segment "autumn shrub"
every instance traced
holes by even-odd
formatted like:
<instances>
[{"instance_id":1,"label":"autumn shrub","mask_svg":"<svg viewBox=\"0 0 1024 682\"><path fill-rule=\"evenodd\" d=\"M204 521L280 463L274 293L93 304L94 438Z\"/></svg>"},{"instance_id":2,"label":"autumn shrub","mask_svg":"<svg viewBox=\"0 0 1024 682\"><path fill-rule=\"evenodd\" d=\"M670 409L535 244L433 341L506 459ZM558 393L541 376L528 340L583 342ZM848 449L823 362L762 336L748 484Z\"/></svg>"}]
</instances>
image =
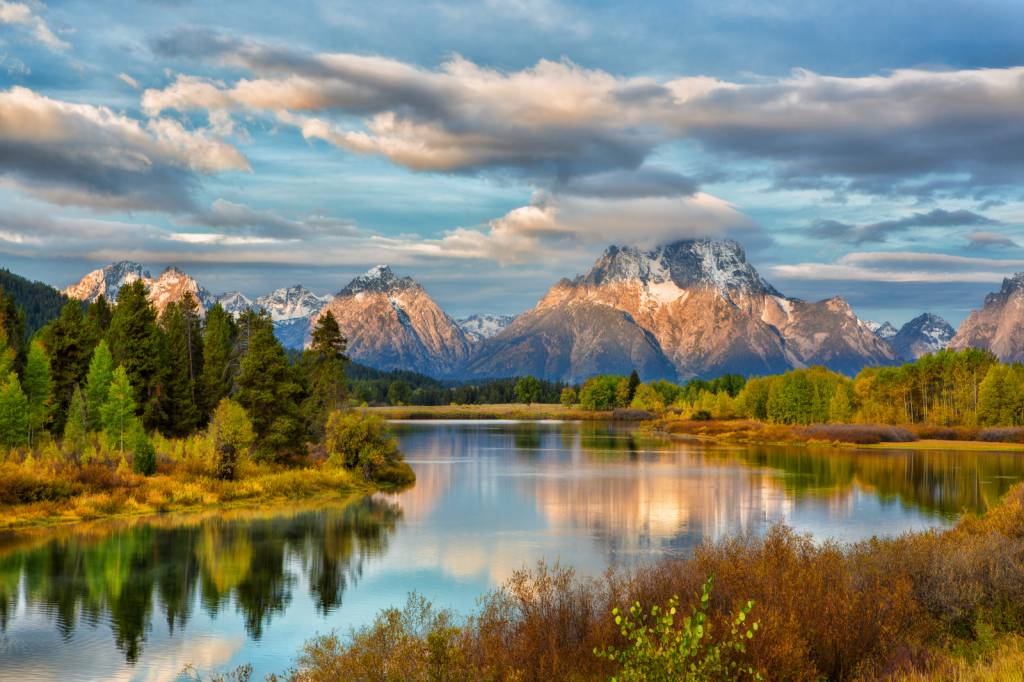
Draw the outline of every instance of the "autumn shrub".
<instances>
[{"instance_id":1,"label":"autumn shrub","mask_svg":"<svg viewBox=\"0 0 1024 682\"><path fill-rule=\"evenodd\" d=\"M992 428L982 429L978 432L977 441L990 442L1017 443L1024 443L1024 427L1004 427L1000 428Z\"/></svg>"},{"instance_id":2,"label":"autumn shrub","mask_svg":"<svg viewBox=\"0 0 1024 682\"><path fill-rule=\"evenodd\" d=\"M612 411L612 420L621 421L642 421L655 419L656 415L648 410L640 409L617 408Z\"/></svg>"},{"instance_id":3,"label":"autumn shrub","mask_svg":"<svg viewBox=\"0 0 1024 682\"><path fill-rule=\"evenodd\" d=\"M970 441L977 440L979 429L975 429L964 427L923 426L912 427L919 439L961 441Z\"/></svg>"},{"instance_id":4,"label":"autumn shrub","mask_svg":"<svg viewBox=\"0 0 1024 682\"><path fill-rule=\"evenodd\" d=\"M67 500L84 492L86 488L82 483L71 478L56 476L48 472L29 469L23 466L11 463L0 463L0 504L10 505L27 504L46 501L54 502Z\"/></svg>"}]
</instances>

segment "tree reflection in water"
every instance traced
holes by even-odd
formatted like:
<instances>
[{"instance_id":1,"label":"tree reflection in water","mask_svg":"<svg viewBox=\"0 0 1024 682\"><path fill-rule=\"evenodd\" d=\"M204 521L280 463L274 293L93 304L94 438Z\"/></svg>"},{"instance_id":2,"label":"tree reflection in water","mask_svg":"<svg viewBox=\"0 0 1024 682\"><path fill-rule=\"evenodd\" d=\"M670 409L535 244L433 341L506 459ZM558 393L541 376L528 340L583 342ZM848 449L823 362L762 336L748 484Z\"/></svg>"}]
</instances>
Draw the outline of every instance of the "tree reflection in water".
<instances>
[{"instance_id":1,"label":"tree reflection in water","mask_svg":"<svg viewBox=\"0 0 1024 682\"><path fill-rule=\"evenodd\" d=\"M197 603L213 617L231 602L244 618L246 630L252 638L259 639L272 618L285 612L296 584L295 567L305 575L318 612L326 614L340 606L345 588L360 577L365 559L383 554L402 514L400 507L380 496L364 496L348 502L263 511L239 510L190 516L126 520L81 527L3 535L0 541L0 631L5 630L23 588L25 602L50 617L63 636L69 639L77 626L109 622L116 644L129 663L138 660L153 622L154 596L171 632L186 626Z\"/></svg>"}]
</instances>

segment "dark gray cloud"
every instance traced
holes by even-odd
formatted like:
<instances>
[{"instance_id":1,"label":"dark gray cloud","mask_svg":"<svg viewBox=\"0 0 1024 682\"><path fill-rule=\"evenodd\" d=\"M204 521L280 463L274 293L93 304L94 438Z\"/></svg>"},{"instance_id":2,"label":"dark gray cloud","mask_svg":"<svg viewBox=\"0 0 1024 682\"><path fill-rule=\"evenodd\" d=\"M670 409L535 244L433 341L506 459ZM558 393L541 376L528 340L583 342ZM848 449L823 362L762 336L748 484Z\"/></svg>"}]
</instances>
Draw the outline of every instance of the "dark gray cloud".
<instances>
[{"instance_id":1,"label":"dark gray cloud","mask_svg":"<svg viewBox=\"0 0 1024 682\"><path fill-rule=\"evenodd\" d=\"M266 209L258 210L245 205L218 199L207 209L171 220L177 226L205 227L228 234L259 236L280 239L314 238L320 236L348 237L359 236L369 236L374 233L358 229L355 220L312 214L290 218L277 211Z\"/></svg>"},{"instance_id":2,"label":"dark gray cloud","mask_svg":"<svg viewBox=\"0 0 1024 682\"><path fill-rule=\"evenodd\" d=\"M699 186L696 181L670 169L650 166L643 166L634 171L621 170L580 177L575 177L553 185L553 191L560 194L604 198L627 198L691 196L698 191Z\"/></svg>"},{"instance_id":3,"label":"dark gray cloud","mask_svg":"<svg viewBox=\"0 0 1024 682\"><path fill-rule=\"evenodd\" d=\"M999 224L999 222L965 209L950 211L942 209L935 209L927 213L916 213L902 218L874 223L859 225L848 224L828 219L819 219L812 222L806 229L807 235L819 239L854 243L885 242L890 235L905 232L916 227L949 227Z\"/></svg>"}]
</instances>

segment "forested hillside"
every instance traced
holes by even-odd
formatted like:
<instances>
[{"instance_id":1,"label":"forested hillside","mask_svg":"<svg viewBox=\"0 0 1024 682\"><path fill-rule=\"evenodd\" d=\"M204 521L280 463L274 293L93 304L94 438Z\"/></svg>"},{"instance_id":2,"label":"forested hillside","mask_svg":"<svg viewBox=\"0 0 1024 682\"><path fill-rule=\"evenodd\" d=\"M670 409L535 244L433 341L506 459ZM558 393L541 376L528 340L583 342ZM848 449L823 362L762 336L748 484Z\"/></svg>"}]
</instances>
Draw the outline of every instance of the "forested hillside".
<instances>
[{"instance_id":1,"label":"forested hillside","mask_svg":"<svg viewBox=\"0 0 1024 682\"><path fill-rule=\"evenodd\" d=\"M61 315L62 308L70 299L50 285L40 282L34 282L15 274L5 268L0 270L0 286L5 293L13 296L15 307L23 309L25 314L25 332L29 337Z\"/></svg>"}]
</instances>

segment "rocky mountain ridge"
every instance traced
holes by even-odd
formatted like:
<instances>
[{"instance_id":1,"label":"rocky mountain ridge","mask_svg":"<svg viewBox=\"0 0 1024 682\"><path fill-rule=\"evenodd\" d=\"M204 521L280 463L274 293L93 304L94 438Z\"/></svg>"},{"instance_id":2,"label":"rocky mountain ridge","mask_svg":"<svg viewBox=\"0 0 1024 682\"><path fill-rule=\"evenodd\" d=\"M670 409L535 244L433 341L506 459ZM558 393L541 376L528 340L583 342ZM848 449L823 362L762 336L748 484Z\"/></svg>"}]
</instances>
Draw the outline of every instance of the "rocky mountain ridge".
<instances>
[{"instance_id":1,"label":"rocky mountain ridge","mask_svg":"<svg viewBox=\"0 0 1024 682\"><path fill-rule=\"evenodd\" d=\"M949 347L957 350L972 347L989 350L1004 362L1024 361L1024 273L1019 273L1010 278L1004 278L1001 289L998 293L991 293L985 297L982 310L974 310L960 326L956 334L949 342Z\"/></svg>"}]
</instances>

